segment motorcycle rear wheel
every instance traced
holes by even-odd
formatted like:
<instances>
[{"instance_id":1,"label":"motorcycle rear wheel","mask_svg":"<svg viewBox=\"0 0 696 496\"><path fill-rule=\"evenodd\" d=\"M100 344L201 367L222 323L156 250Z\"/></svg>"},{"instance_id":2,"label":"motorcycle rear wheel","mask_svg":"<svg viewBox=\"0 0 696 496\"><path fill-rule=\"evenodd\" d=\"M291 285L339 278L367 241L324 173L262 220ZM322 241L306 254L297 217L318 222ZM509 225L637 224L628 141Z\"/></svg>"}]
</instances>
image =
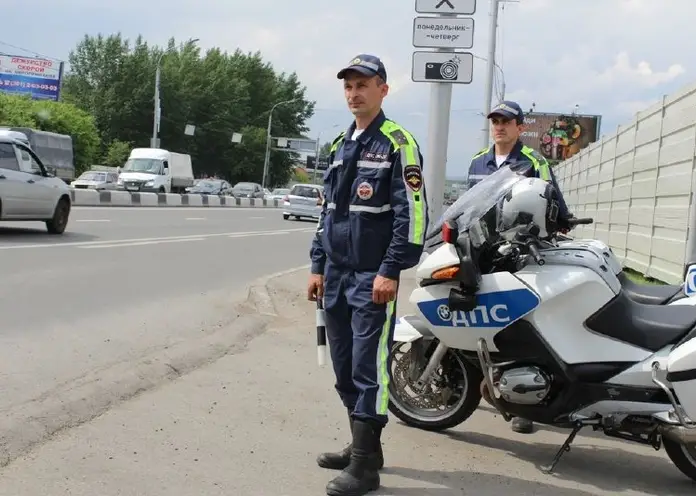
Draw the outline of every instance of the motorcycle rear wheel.
<instances>
[{"instance_id":1,"label":"motorcycle rear wheel","mask_svg":"<svg viewBox=\"0 0 696 496\"><path fill-rule=\"evenodd\" d=\"M692 480L696 481L696 444L687 446L670 439L663 437L662 439L662 443L669 458L681 472Z\"/></svg>"},{"instance_id":2,"label":"motorcycle rear wheel","mask_svg":"<svg viewBox=\"0 0 696 496\"><path fill-rule=\"evenodd\" d=\"M392 348L392 375L389 388L389 411L407 425L428 431L440 431L452 428L462 423L470 417L477 408L482 398L480 387L483 377L481 371L462 357L451 348L447 351L430 384L425 388L431 390L419 396L423 397L428 395L441 398L448 408L444 412L415 405L418 401L418 392L405 372L410 364L409 352L404 352L400 350L410 344L396 342ZM426 358L430 356L437 345L437 340L429 346ZM417 398L408 397L407 385L417 394ZM439 387L440 391L432 391L432 387ZM453 397L455 401L450 401Z\"/></svg>"}]
</instances>

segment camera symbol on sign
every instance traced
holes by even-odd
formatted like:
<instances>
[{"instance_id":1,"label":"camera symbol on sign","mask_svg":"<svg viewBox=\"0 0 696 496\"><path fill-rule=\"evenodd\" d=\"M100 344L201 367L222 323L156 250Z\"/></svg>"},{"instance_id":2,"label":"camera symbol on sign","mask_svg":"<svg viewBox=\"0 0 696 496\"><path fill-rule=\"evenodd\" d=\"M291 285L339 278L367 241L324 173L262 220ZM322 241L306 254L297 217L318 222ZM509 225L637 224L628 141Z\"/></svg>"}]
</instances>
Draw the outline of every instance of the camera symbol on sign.
<instances>
[{"instance_id":1,"label":"camera symbol on sign","mask_svg":"<svg viewBox=\"0 0 696 496\"><path fill-rule=\"evenodd\" d=\"M437 80L454 80L458 79L459 64L461 60L457 55L449 60L444 62L428 62L425 66L425 75L426 79Z\"/></svg>"}]
</instances>

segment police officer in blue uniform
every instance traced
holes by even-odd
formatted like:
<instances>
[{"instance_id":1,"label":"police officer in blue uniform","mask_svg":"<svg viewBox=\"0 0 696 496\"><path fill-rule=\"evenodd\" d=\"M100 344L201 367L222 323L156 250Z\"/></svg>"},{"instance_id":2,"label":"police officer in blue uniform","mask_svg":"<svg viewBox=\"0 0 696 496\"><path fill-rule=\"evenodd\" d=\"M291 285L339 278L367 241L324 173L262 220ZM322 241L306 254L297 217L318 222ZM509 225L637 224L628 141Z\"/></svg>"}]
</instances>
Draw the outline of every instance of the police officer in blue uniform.
<instances>
[{"instance_id":1,"label":"police officer in blue uniform","mask_svg":"<svg viewBox=\"0 0 696 496\"><path fill-rule=\"evenodd\" d=\"M515 101L503 101L493 108L487 117L491 122L491 132L494 142L493 146L479 151L473 158L470 165L467 184L471 187L500 168L520 161L531 163L530 174L552 182L559 194L559 226L563 232L570 228L566 220L571 217L566 204L551 168L545 158L535 150L524 145L520 140L520 136L524 128L524 114L521 108ZM533 423L526 419L515 417L512 422L513 431L526 434L533 432Z\"/></svg>"},{"instance_id":2,"label":"police officer in blue uniform","mask_svg":"<svg viewBox=\"0 0 696 496\"><path fill-rule=\"evenodd\" d=\"M390 357L395 321L396 299L401 272L418 264L422 253L428 220L425 190L422 173L422 157L417 142L409 132L386 117L381 107L389 89L385 67L379 58L368 54L360 54L336 75L343 80L346 102L356 120L333 141L324 180L324 202L311 251L311 272L307 298L312 301L323 297L328 341L336 379L335 387L347 410L352 433L352 443L341 452L320 454L317 461L320 467L343 471L327 485L327 495L364 495L380 486L379 471L384 463L380 434L387 423L388 389L390 377Z\"/></svg>"}]
</instances>

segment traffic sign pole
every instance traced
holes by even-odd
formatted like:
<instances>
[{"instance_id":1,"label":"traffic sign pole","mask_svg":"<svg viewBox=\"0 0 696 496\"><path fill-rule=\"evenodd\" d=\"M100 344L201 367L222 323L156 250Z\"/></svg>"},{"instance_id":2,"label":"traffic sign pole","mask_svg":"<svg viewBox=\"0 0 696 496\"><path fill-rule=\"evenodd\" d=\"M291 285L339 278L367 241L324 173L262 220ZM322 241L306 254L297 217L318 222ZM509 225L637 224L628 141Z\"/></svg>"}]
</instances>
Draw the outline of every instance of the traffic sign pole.
<instances>
[{"instance_id":1,"label":"traffic sign pole","mask_svg":"<svg viewBox=\"0 0 696 496\"><path fill-rule=\"evenodd\" d=\"M424 170L424 176L429 208L429 216L433 224L438 220L442 213L443 208L448 150L448 143L451 109L452 83L431 83L428 135L428 147Z\"/></svg>"},{"instance_id":2,"label":"traffic sign pole","mask_svg":"<svg viewBox=\"0 0 696 496\"><path fill-rule=\"evenodd\" d=\"M490 141L490 123L487 116L491 109L495 68L496 39L497 35L497 27L499 4L499 0L490 0L490 7L489 42L488 48L487 71L484 93L483 124L481 136L481 148L488 148Z\"/></svg>"},{"instance_id":3,"label":"traffic sign pole","mask_svg":"<svg viewBox=\"0 0 696 496\"><path fill-rule=\"evenodd\" d=\"M475 13L476 0L416 0L416 13L436 14L432 17L417 17L414 21L413 46L418 47L433 47L434 51L413 53L412 80L416 82L427 82L431 84L428 132L428 147L423 171L428 200L431 224L437 222L442 214L444 198L451 108L452 90L453 83L471 84L473 72L473 55L469 53L451 51L457 48L471 48L473 44L473 36L474 24L473 19L462 18L461 15L471 15Z\"/></svg>"}]
</instances>

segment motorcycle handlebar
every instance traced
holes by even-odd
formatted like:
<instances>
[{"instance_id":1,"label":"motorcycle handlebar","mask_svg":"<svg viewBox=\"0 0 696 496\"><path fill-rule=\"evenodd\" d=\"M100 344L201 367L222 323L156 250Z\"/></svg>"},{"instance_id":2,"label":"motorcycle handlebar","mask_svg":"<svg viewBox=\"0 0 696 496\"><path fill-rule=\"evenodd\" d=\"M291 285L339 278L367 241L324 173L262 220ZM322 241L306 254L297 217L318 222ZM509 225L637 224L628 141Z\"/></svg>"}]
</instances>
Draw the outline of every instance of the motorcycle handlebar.
<instances>
[{"instance_id":1,"label":"motorcycle handlebar","mask_svg":"<svg viewBox=\"0 0 696 496\"><path fill-rule=\"evenodd\" d=\"M531 255L537 264L541 266L545 264L545 260L541 257L540 253L535 243L531 242L528 245L529 251Z\"/></svg>"},{"instance_id":2,"label":"motorcycle handlebar","mask_svg":"<svg viewBox=\"0 0 696 496\"><path fill-rule=\"evenodd\" d=\"M592 224L593 222L593 218L571 218L567 220L568 224L572 227L579 225L585 225Z\"/></svg>"}]
</instances>

